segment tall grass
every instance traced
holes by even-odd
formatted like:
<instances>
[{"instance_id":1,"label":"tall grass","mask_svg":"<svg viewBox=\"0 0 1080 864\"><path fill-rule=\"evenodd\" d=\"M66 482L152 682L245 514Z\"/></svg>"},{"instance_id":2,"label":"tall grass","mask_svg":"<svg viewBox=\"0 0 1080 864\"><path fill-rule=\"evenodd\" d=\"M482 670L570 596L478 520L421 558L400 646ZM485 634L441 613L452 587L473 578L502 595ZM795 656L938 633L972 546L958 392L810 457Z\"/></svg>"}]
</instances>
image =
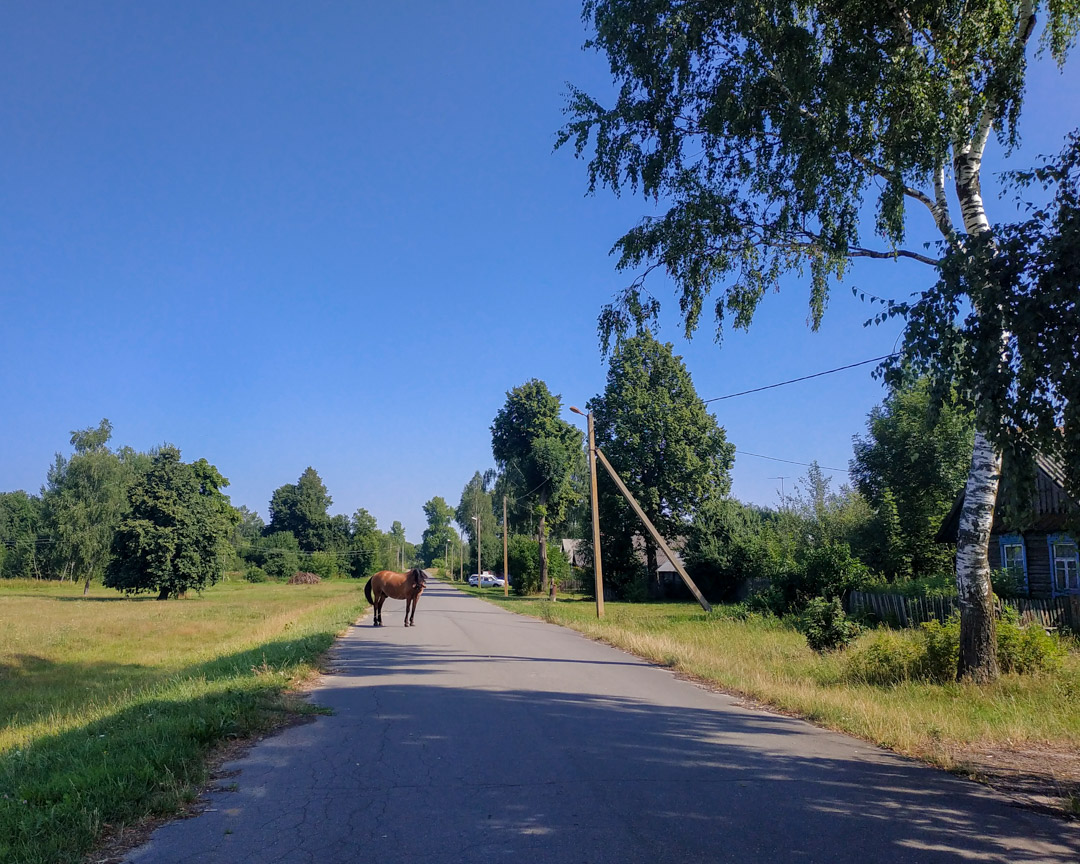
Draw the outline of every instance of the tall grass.
<instances>
[{"instance_id":1,"label":"tall grass","mask_svg":"<svg viewBox=\"0 0 1080 864\"><path fill-rule=\"evenodd\" d=\"M1080 653L1069 651L1054 674L1004 675L994 685L938 684L907 680L888 686L863 684L851 676L847 652L819 655L809 649L803 636L774 618L733 613L720 606L708 615L692 604L606 604L606 617L597 621L593 603L487 597L505 607L563 625L676 670L835 729L854 734L903 753L919 756L948 766L954 755L966 748L1020 748L1029 743L1074 750L1080 747ZM857 652L864 641L876 638L871 632L847 650Z\"/></svg>"},{"instance_id":2,"label":"tall grass","mask_svg":"<svg viewBox=\"0 0 1080 864\"><path fill-rule=\"evenodd\" d=\"M311 673L334 637L363 612L366 605L355 581L304 586L225 584L183 601L130 600L99 589L83 600L80 588L46 583L0 582L0 861L25 863L78 861L105 833L156 815L170 814L193 799L206 778L206 757L217 744L266 730L313 706L289 697L288 690Z\"/></svg>"}]
</instances>

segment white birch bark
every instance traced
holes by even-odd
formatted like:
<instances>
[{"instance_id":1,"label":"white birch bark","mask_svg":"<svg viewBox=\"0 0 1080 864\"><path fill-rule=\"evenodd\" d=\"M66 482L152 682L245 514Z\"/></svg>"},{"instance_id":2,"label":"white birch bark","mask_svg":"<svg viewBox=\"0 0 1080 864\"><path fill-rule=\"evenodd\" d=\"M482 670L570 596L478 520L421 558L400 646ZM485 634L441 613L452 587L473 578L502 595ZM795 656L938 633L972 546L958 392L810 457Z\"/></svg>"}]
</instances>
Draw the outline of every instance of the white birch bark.
<instances>
[{"instance_id":1,"label":"white birch bark","mask_svg":"<svg viewBox=\"0 0 1080 864\"><path fill-rule=\"evenodd\" d=\"M957 677L981 683L997 679L999 672L996 651L996 626L993 607L988 550L1001 474L1001 453L994 448L984 432L977 427L957 539L956 579L961 613L961 640ZM984 150L992 129L995 106L991 104L984 108L970 140L954 149L954 179L964 229L970 236L990 231L981 190L980 173ZM1017 44L1022 50L1031 34L1034 24L1033 1L1025 0L1020 5L1017 23ZM1002 345L1007 344L1008 334L1002 333Z\"/></svg>"}]
</instances>

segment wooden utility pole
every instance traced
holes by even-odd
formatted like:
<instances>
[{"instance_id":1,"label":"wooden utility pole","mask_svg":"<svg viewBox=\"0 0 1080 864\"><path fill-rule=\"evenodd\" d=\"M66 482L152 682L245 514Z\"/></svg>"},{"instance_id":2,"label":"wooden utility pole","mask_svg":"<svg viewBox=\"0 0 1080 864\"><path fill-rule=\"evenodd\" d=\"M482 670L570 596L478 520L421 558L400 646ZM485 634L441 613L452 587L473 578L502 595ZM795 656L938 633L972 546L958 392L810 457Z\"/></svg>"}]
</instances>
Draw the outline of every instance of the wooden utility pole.
<instances>
[{"instance_id":1,"label":"wooden utility pole","mask_svg":"<svg viewBox=\"0 0 1080 864\"><path fill-rule=\"evenodd\" d=\"M590 489L594 567L594 578L596 602L596 613L598 618L604 618L604 604L602 574L599 520L596 463L596 451L593 413L589 412L587 416L590 478Z\"/></svg>"},{"instance_id":2,"label":"wooden utility pole","mask_svg":"<svg viewBox=\"0 0 1080 864\"><path fill-rule=\"evenodd\" d=\"M594 452L617 486L647 529L654 540L670 561L686 585L706 612L711 612L711 606L703 596L696 585L676 559L674 554L658 531L654 526L599 448L593 447Z\"/></svg>"},{"instance_id":3,"label":"wooden utility pole","mask_svg":"<svg viewBox=\"0 0 1080 864\"><path fill-rule=\"evenodd\" d=\"M503 540L504 562L504 597L508 597L509 580L508 565L508 533L507 510L507 496L503 495Z\"/></svg>"}]
</instances>

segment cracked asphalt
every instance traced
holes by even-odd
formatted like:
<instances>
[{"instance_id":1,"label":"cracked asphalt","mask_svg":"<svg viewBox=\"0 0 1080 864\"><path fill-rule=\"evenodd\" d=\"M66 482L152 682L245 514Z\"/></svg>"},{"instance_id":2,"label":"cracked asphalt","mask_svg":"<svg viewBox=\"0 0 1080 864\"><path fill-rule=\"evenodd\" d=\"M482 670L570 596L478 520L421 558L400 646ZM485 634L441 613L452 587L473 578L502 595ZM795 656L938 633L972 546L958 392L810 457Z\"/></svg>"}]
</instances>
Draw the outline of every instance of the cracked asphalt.
<instances>
[{"instance_id":1,"label":"cracked asphalt","mask_svg":"<svg viewBox=\"0 0 1080 864\"><path fill-rule=\"evenodd\" d=\"M1072 862L1080 861L1080 831L1075 824L1021 809L987 789L797 720L748 708L571 631L506 612L439 583L430 583L419 604L415 628L402 627L403 602L388 601L384 628L372 628L368 617L349 630L333 650L333 668L311 697L335 712L262 741L240 760L225 766L236 788L211 792L205 813L164 826L126 859L133 863L280 864L355 862L698 862Z\"/></svg>"}]
</instances>

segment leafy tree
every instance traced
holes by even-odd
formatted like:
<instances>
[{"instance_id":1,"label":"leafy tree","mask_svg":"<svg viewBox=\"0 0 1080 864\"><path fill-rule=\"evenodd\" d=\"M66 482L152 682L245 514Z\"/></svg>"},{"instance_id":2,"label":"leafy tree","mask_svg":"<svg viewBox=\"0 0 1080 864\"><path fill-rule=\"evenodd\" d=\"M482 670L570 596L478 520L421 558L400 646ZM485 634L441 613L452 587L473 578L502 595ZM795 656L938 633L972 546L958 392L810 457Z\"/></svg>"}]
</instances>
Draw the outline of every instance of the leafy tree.
<instances>
[{"instance_id":1,"label":"leafy tree","mask_svg":"<svg viewBox=\"0 0 1080 864\"><path fill-rule=\"evenodd\" d=\"M1039 391L1011 365L1007 298L986 262L1014 252L998 243L983 205L980 175L985 148L994 129L1006 148L1015 147L1027 65L1026 49L1039 11L1046 13L1042 44L1060 65L1076 36L1080 6L1077 0L995 0L897 5L736 0L722 4L648 0L585 0L583 15L596 31L589 44L606 54L619 92L610 110L574 88L559 143L573 142L579 155L591 147L589 186L629 187L671 204L660 218L646 219L616 242L620 268L643 268L635 282L601 314L602 335L617 337L655 317L660 304L642 289L647 273L662 267L676 283L687 336L695 330L712 289L718 336L726 314L740 327L748 327L760 298L788 272L810 270L810 319L816 328L824 312L829 288L854 258L908 259L939 268L945 285L901 309L912 331L904 347L909 358L969 384L978 422L956 557L964 637L957 675L984 682L998 676L987 554L1003 448L1046 420L1044 411L1024 414L1018 428L1002 415L1011 403L994 397L1015 384L1020 392ZM924 212L946 249L946 261L905 247L909 204ZM964 349L947 353L919 335L936 321L954 322L972 308ZM860 237L860 211L867 196L876 200L875 245ZM1057 361L1043 369L1051 378L1069 373ZM1035 357L1072 350L1069 341ZM1042 290L1049 286L1035 276L1026 283Z\"/></svg>"},{"instance_id":2,"label":"leafy tree","mask_svg":"<svg viewBox=\"0 0 1080 864\"><path fill-rule=\"evenodd\" d=\"M158 599L181 596L189 590L200 590L215 583L221 575L219 552L235 523L235 512L221 489L229 483L205 458L190 464L181 462L179 449L165 445L155 456L148 472L136 480L129 492L129 513L121 522L113 540L112 555L105 572L105 585L130 594L158 591Z\"/></svg>"},{"instance_id":3,"label":"leafy tree","mask_svg":"<svg viewBox=\"0 0 1080 864\"><path fill-rule=\"evenodd\" d=\"M431 566L434 560L445 556L447 545L452 543L456 547L457 537L450 524L455 515L454 511L441 496L435 496L423 505L428 527L424 531L421 547L420 556L424 566Z\"/></svg>"},{"instance_id":4,"label":"leafy tree","mask_svg":"<svg viewBox=\"0 0 1080 864\"><path fill-rule=\"evenodd\" d=\"M612 352L604 393L587 403L594 416L596 442L658 530L669 540L684 535L696 511L707 502L723 497L730 489L730 472L735 450L701 400L681 359L672 354L672 345L660 343L646 332L621 341ZM656 543L637 523L637 517L611 483L601 483L601 524L621 539L643 534L650 593L660 594Z\"/></svg>"},{"instance_id":5,"label":"leafy tree","mask_svg":"<svg viewBox=\"0 0 1080 864\"><path fill-rule=\"evenodd\" d=\"M971 415L954 398L936 410L927 380L921 380L891 391L882 404L869 413L866 436L855 436L851 475L857 487L876 511L880 544L875 560L867 561L891 579L909 576L924 577L950 568L952 555L933 539L966 478L974 431Z\"/></svg>"},{"instance_id":6,"label":"leafy tree","mask_svg":"<svg viewBox=\"0 0 1080 864\"><path fill-rule=\"evenodd\" d=\"M583 443L581 431L560 418L561 398L551 393L543 381L533 379L507 393L506 403L498 412L491 427L493 456L502 473L512 483L515 476L520 478L521 489L518 497L535 497L537 502L539 566L543 589L554 598L554 583L548 579L548 517L555 521L562 520L566 510L580 494L580 486L574 483L574 478L583 474Z\"/></svg>"},{"instance_id":7,"label":"leafy tree","mask_svg":"<svg viewBox=\"0 0 1080 864\"><path fill-rule=\"evenodd\" d=\"M291 531L299 542L302 550L310 552L323 547L327 538L329 518L327 511L332 502L326 488L316 470L308 466L295 484L286 484L275 490L270 501L270 523L267 528L267 532Z\"/></svg>"},{"instance_id":8,"label":"leafy tree","mask_svg":"<svg viewBox=\"0 0 1080 864\"><path fill-rule=\"evenodd\" d=\"M267 534L259 543L253 561L264 570L267 576L278 581L285 581L300 569L301 553L299 542L291 531L279 531Z\"/></svg>"},{"instance_id":9,"label":"leafy tree","mask_svg":"<svg viewBox=\"0 0 1080 864\"><path fill-rule=\"evenodd\" d=\"M112 427L106 418L98 426L72 432L70 440L76 451L69 459L58 454L48 473L43 496L43 505L49 526L57 541L52 551L61 576L79 574L84 580L84 595L88 592L92 580L101 576L110 556L113 536L127 508L127 491L134 478L136 458L132 458L133 451L129 451L127 460L108 448Z\"/></svg>"},{"instance_id":10,"label":"leafy tree","mask_svg":"<svg viewBox=\"0 0 1080 864\"><path fill-rule=\"evenodd\" d=\"M380 535L375 517L363 508L358 508L351 519L352 534L349 561L350 575L354 578L365 578L375 572L380 542Z\"/></svg>"},{"instance_id":11,"label":"leafy tree","mask_svg":"<svg viewBox=\"0 0 1080 864\"><path fill-rule=\"evenodd\" d=\"M46 539L44 535L45 521L41 499L22 490L0 493L0 555L0 576L7 578L40 578L42 574L42 557L40 549L44 544L38 542Z\"/></svg>"},{"instance_id":12,"label":"leafy tree","mask_svg":"<svg viewBox=\"0 0 1080 864\"><path fill-rule=\"evenodd\" d=\"M454 520L469 539L466 563L471 572L479 572L477 564L477 524L472 518L478 515L480 520L480 563L486 562L490 565L501 559L501 543L498 532L498 525L493 508L492 495L487 486L493 478L492 471L482 475L478 470L463 489L459 503L455 511Z\"/></svg>"},{"instance_id":13,"label":"leafy tree","mask_svg":"<svg viewBox=\"0 0 1080 864\"><path fill-rule=\"evenodd\" d=\"M266 526L264 521L258 513L249 509L244 504L237 508L238 520L233 532L233 544L240 548L250 547L257 542L259 538L263 536Z\"/></svg>"}]
</instances>

